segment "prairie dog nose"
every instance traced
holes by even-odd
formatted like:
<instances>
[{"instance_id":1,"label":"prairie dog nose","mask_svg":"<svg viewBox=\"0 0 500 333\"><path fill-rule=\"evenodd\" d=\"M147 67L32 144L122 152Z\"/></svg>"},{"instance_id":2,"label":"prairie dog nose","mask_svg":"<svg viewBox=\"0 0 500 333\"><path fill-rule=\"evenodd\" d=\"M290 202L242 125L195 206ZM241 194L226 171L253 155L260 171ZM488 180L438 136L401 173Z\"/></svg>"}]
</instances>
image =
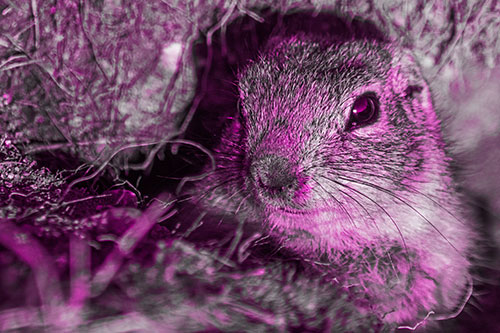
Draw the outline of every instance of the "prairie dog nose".
<instances>
[{"instance_id":1,"label":"prairie dog nose","mask_svg":"<svg viewBox=\"0 0 500 333\"><path fill-rule=\"evenodd\" d=\"M281 197L286 197L291 198L297 188L298 184L296 170L287 158L273 154L266 154L252 162L251 169L251 174L255 185L261 192L265 196L270 198Z\"/></svg>"}]
</instances>

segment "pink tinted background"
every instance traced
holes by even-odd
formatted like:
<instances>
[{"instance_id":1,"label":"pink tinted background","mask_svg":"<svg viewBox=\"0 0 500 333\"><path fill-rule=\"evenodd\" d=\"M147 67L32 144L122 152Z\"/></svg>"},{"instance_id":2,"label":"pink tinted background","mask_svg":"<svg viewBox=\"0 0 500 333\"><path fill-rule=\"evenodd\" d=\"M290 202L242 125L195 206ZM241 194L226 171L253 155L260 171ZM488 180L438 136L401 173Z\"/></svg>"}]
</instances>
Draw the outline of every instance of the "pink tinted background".
<instances>
[{"instance_id":1,"label":"pink tinted background","mask_svg":"<svg viewBox=\"0 0 500 333\"><path fill-rule=\"evenodd\" d=\"M2 141L16 144L28 155L38 151L58 151L65 148L97 168L111 164L120 170L137 169L146 173L149 168L148 159L136 161L134 152L141 150L148 157L157 152L179 129L178 114L189 111L188 105L199 77L195 77L190 47L199 36L201 30L209 41L214 32L241 15L251 15L258 19L258 12L250 8L267 3L263 1L226 2L222 1L133 1L17 1L0 1L0 122ZM482 198L489 222L484 227L500 244L500 178L498 174L500 130L500 100L499 37L500 7L495 1L464 1L460 2L436 1L355 1L349 2L315 1L316 9L333 7L374 20L388 30L389 36L400 40L414 51L433 90L436 107L445 125L444 130L453 146L465 188L471 193ZM280 10L306 6L299 1L288 1L279 6ZM87 290L78 288L72 303L78 305ZM34 246L24 253L46 256ZM54 268L39 268L49 276ZM85 248L76 240L72 249ZM60 297L57 290L48 290L48 294ZM186 306L185 312L194 311Z\"/></svg>"}]
</instances>

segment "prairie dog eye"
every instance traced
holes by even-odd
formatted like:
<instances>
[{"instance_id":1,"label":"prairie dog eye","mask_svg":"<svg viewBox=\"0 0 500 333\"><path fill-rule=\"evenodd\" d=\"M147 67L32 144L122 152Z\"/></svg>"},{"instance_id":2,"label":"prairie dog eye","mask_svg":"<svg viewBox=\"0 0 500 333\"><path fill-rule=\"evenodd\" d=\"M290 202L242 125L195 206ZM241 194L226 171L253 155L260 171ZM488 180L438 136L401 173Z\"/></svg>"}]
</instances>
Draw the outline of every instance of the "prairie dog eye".
<instances>
[{"instance_id":1,"label":"prairie dog eye","mask_svg":"<svg viewBox=\"0 0 500 333\"><path fill-rule=\"evenodd\" d=\"M352 106L351 109L350 117L348 122L347 129L350 130L369 125L373 123L377 120L379 111L379 105L378 100L375 94L371 93L367 93L357 97Z\"/></svg>"}]
</instances>

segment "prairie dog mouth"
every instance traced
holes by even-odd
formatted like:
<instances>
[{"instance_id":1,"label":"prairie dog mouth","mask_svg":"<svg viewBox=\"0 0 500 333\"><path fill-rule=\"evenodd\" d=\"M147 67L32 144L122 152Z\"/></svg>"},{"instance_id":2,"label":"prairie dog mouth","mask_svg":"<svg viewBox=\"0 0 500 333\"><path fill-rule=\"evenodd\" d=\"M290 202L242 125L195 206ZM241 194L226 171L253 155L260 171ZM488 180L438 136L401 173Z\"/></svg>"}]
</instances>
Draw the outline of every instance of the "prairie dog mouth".
<instances>
[{"instance_id":1,"label":"prairie dog mouth","mask_svg":"<svg viewBox=\"0 0 500 333\"><path fill-rule=\"evenodd\" d=\"M278 206L268 206L267 209L269 212L287 215L313 215L323 211L327 209L326 207L323 208L305 207L301 209L297 208Z\"/></svg>"},{"instance_id":2,"label":"prairie dog mouth","mask_svg":"<svg viewBox=\"0 0 500 333\"><path fill-rule=\"evenodd\" d=\"M277 207L275 210L289 214L294 215L308 215L312 213L314 211L309 210L305 210L295 209L287 207Z\"/></svg>"}]
</instances>

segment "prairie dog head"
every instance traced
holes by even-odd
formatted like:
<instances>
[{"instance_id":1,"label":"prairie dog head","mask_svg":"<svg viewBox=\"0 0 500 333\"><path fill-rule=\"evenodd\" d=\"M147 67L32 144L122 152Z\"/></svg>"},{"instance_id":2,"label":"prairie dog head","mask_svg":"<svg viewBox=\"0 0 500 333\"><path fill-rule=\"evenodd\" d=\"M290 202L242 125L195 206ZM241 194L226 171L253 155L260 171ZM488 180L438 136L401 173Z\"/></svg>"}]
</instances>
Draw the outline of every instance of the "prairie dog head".
<instances>
[{"instance_id":1,"label":"prairie dog head","mask_svg":"<svg viewBox=\"0 0 500 333\"><path fill-rule=\"evenodd\" d=\"M270 42L272 46L238 75L241 108L240 123L243 138L241 144L244 154L245 186L264 213L270 228L284 235L307 239L312 242L297 242L296 247L308 246L320 251L352 249L386 239L415 245L430 238L439 239L434 246L451 249L463 235L450 227L457 222L448 212L455 210L457 203L440 132L440 126L433 109L428 88L409 52L392 45L369 40L347 41L332 41L316 40L301 35Z\"/></svg>"}]
</instances>

